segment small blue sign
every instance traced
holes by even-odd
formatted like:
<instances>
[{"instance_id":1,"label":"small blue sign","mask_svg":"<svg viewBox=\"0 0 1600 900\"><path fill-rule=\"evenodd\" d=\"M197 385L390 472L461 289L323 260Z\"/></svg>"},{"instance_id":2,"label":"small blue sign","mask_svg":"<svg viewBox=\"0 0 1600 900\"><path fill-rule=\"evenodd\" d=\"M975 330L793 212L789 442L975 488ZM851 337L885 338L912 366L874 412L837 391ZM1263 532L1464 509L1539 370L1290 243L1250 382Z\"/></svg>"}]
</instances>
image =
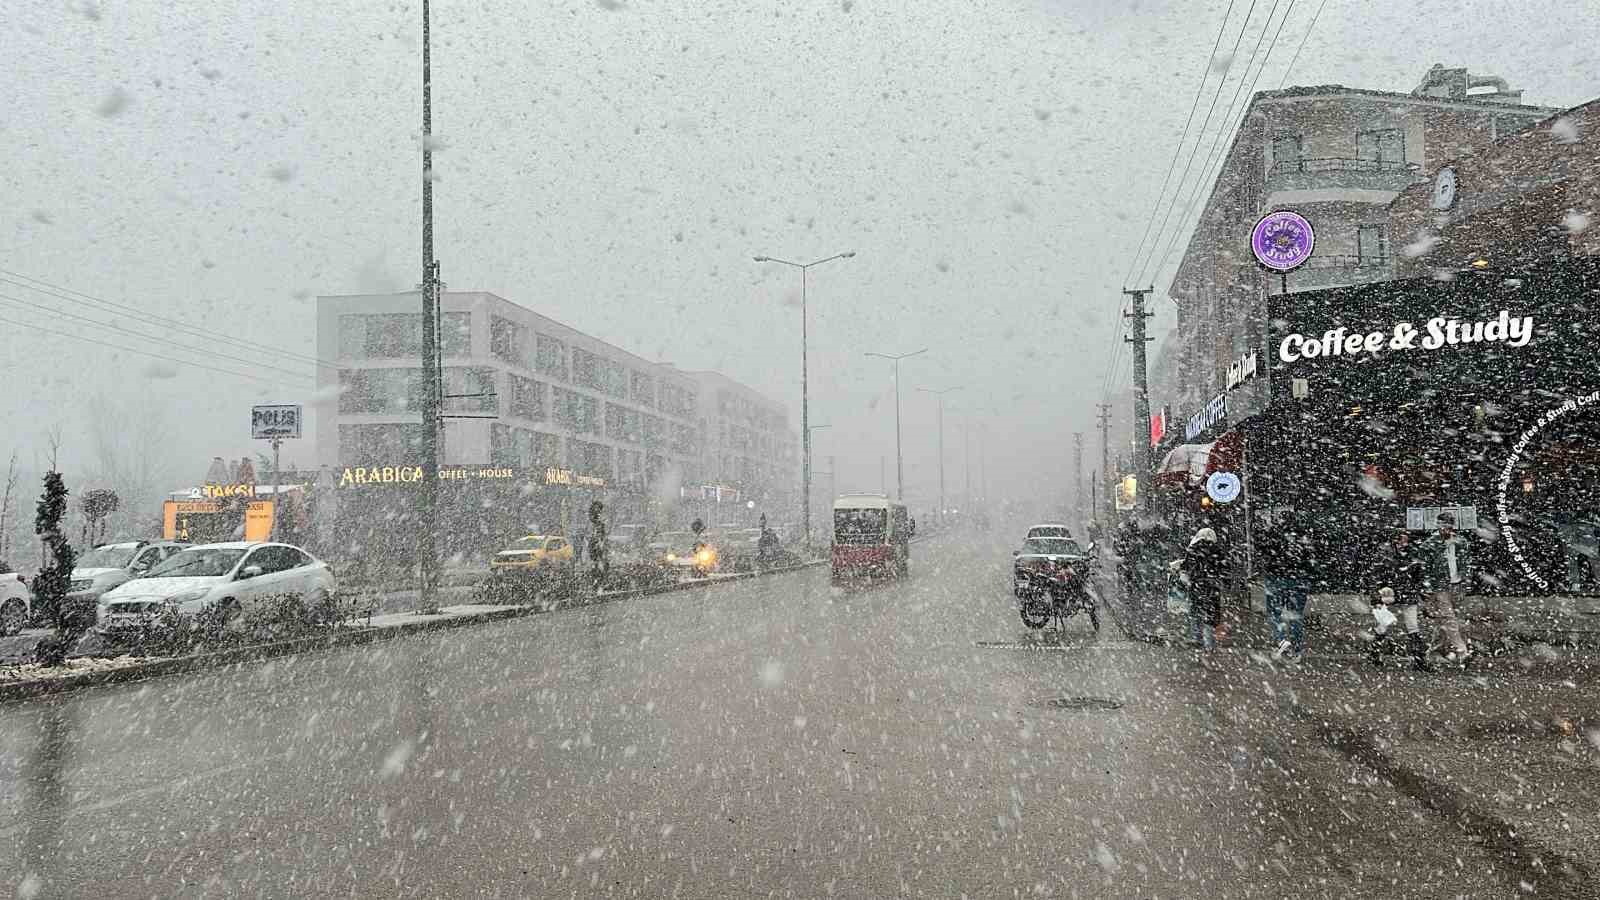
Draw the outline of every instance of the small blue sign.
<instances>
[{"instance_id":1,"label":"small blue sign","mask_svg":"<svg viewBox=\"0 0 1600 900\"><path fill-rule=\"evenodd\" d=\"M1238 476L1229 472L1215 472L1208 477L1206 483L1206 493L1215 503L1228 503L1238 498L1242 489L1240 480Z\"/></svg>"}]
</instances>

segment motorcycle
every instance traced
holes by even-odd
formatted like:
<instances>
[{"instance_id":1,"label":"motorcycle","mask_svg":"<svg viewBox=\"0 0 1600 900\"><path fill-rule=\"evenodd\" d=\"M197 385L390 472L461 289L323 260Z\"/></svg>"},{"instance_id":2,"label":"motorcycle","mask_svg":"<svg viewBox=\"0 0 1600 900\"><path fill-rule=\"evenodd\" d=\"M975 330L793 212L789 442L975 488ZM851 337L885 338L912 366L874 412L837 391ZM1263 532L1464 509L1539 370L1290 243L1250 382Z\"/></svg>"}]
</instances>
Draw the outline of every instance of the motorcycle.
<instances>
[{"instance_id":1,"label":"motorcycle","mask_svg":"<svg viewBox=\"0 0 1600 900\"><path fill-rule=\"evenodd\" d=\"M1096 599L1089 589L1088 579L1093 565L1087 561L1075 564L1062 560L1044 561L1041 566L1019 570L1014 591L1019 603L1022 624L1032 629L1044 628L1055 618L1059 630L1065 631L1067 619L1079 612L1086 612L1094 632L1098 633L1100 628Z\"/></svg>"}]
</instances>

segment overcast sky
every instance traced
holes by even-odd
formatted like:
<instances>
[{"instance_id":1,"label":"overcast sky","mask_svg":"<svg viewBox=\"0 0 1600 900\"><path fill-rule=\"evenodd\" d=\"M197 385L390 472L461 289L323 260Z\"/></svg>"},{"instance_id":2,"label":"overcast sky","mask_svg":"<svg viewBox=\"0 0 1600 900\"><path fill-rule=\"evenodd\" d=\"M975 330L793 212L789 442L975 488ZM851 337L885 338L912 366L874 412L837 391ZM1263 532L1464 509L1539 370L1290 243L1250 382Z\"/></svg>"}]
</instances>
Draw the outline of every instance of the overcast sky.
<instances>
[{"instance_id":1,"label":"overcast sky","mask_svg":"<svg viewBox=\"0 0 1600 900\"><path fill-rule=\"evenodd\" d=\"M1113 3L1102 0L832 0L824 3L439 0L434 4L437 253L449 288L489 290L650 358L721 371L784 401L799 426L798 274L750 261L755 253L804 260L852 249L859 255L812 271L812 407L819 457L839 456L840 489L876 489L881 453L893 464L893 406L888 366L862 353L931 350L904 370L908 487L925 496L936 487L932 399L909 388L967 385L947 406L951 492L964 480L960 422L982 410L991 483L1017 491L1032 479L1063 490L1072 430L1091 431L1125 274L1227 6L1225 0ZM172 433L181 484L199 480L210 457L248 452L247 407L254 402L309 402L309 378L266 384L118 352L86 338L157 351L158 343L63 317L63 312L130 327L138 320L11 284L15 273L292 353L311 354L315 295L411 288L419 279L419 6L415 3L285 0L269 3L9 1L0 32L0 134L6 149L0 172L0 435L32 454L47 427L62 425L71 463L92 395L144 402ZM1571 0L1328 2L1288 80L1409 91L1435 61L1504 76L1533 103L1567 107L1600 94L1600 8ZM1277 88L1319 0L1258 0L1238 60L1214 62L1211 76L1237 78L1261 27L1288 18L1256 89ZM275 379L269 360L219 345L225 357L193 360ZM1224 52L1252 4L1236 0ZM25 321L73 334L63 338L16 325ZM310 464L309 441L286 456ZM303 360L271 363L311 376Z\"/></svg>"}]
</instances>

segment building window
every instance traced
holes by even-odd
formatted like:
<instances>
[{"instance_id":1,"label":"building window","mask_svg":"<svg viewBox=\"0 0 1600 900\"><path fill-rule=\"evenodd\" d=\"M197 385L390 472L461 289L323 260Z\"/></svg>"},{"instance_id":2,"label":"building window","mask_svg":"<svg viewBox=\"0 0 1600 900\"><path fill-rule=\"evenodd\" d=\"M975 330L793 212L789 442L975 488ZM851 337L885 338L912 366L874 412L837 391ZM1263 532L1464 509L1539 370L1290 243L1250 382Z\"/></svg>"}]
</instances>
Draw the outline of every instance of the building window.
<instances>
[{"instance_id":1,"label":"building window","mask_svg":"<svg viewBox=\"0 0 1600 900\"><path fill-rule=\"evenodd\" d=\"M423 435L421 423L388 424L339 425L338 429L339 441L339 462L345 465L385 465L414 464L420 456L418 452Z\"/></svg>"},{"instance_id":2,"label":"building window","mask_svg":"<svg viewBox=\"0 0 1600 900\"><path fill-rule=\"evenodd\" d=\"M443 372L443 395L440 406L447 413L465 413L476 414L497 412L499 408L493 369L480 367L446 367Z\"/></svg>"},{"instance_id":3,"label":"building window","mask_svg":"<svg viewBox=\"0 0 1600 900\"><path fill-rule=\"evenodd\" d=\"M1272 163L1271 171L1278 173L1297 170L1302 156L1302 148L1301 137L1298 133L1280 133L1273 138L1271 143Z\"/></svg>"},{"instance_id":4,"label":"building window","mask_svg":"<svg viewBox=\"0 0 1600 900\"><path fill-rule=\"evenodd\" d=\"M1357 136L1358 159L1376 162L1379 168L1403 168L1405 161L1404 131L1400 129L1383 129L1370 131L1359 132Z\"/></svg>"},{"instance_id":5,"label":"building window","mask_svg":"<svg viewBox=\"0 0 1600 900\"><path fill-rule=\"evenodd\" d=\"M511 374L510 379L511 392L510 415L534 421L545 421L545 386L540 382Z\"/></svg>"},{"instance_id":6,"label":"building window","mask_svg":"<svg viewBox=\"0 0 1600 900\"><path fill-rule=\"evenodd\" d=\"M698 454L698 444L694 428L688 425L673 423L672 428L672 435L669 448L673 453L692 456Z\"/></svg>"},{"instance_id":7,"label":"building window","mask_svg":"<svg viewBox=\"0 0 1600 900\"><path fill-rule=\"evenodd\" d=\"M1358 230L1358 252L1359 264L1363 266L1380 265L1387 265L1389 261L1389 245L1386 230L1382 225L1372 225L1368 226L1360 226Z\"/></svg>"},{"instance_id":8,"label":"building window","mask_svg":"<svg viewBox=\"0 0 1600 900\"><path fill-rule=\"evenodd\" d=\"M449 312L443 314L440 326L440 339L442 354L445 358L469 357L471 353L471 314L467 312Z\"/></svg>"},{"instance_id":9,"label":"building window","mask_svg":"<svg viewBox=\"0 0 1600 900\"><path fill-rule=\"evenodd\" d=\"M664 444L664 420L654 415L645 414L642 418L642 442L648 449L660 449Z\"/></svg>"},{"instance_id":10,"label":"building window","mask_svg":"<svg viewBox=\"0 0 1600 900\"><path fill-rule=\"evenodd\" d=\"M525 326L519 325L512 321L495 315L491 319L490 328L491 354L502 361L521 368L525 366L525 349L527 330Z\"/></svg>"},{"instance_id":11,"label":"building window","mask_svg":"<svg viewBox=\"0 0 1600 900\"><path fill-rule=\"evenodd\" d=\"M616 404L607 403L605 407L605 431L608 438L614 441L624 441L639 444L642 440L642 415L639 411L626 408Z\"/></svg>"},{"instance_id":12,"label":"building window","mask_svg":"<svg viewBox=\"0 0 1600 900\"><path fill-rule=\"evenodd\" d=\"M557 377L564 381L569 379L567 368L567 349L563 342L547 335L536 334L535 370L540 373Z\"/></svg>"},{"instance_id":13,"label":"building window","mask_svg":"<svg viewBox=\"0 0 1600 900\"><path fill-rule=\"evenodd\" d=\"M632 372L631 379L630 401L649 408L654 408L656 404L656 391L655 380L653 376L638 372Z\"/></svg>"},{"instance_id":14,"label":"building window","mask_svg":"<svg viewBox=\"0 0 1600 900\"><path fill-rule=\"evenodd\" d=\"M366 316L363 346L363 358L396 358L421 357L421 314L375 314Z\"/></svg>"},{"instance_id":15,"label":"building window","mask_svg":"<svg viewBox=\"0 0 1600 900\"><path fill-rule=\"evenodd\" d=\"M594 354L582 349L574 348L571 355L572 365L572 379L575 384L596 391L600 390L600 381L598 369L598 359Z\"/></svg>"},{"instance_id":16,"label":"building window","mask_svg":"<svg viewBox=\"0 0 1600 900\"><path fill-rule=\"evenodd\" d=\"M607 395L620 399L626 399L628 391L628 372L625 366L612 360L600 358L600 390Z\"/></svg>"},{"instance_id":17,"label":"building window","mask_svg":"<svg viewBox=\"0 0 1600 900\"><path fill-rule=\"evenodd\" d=\"M568 440L568 464L581 474L604 478L609 481L613 479L612 462L612 448L607 445L585 441L574 438Z\"/></svg>"},{"instance_id":18,"label":"building window","mask_svg":"<svg viewBox=\"0 0 1600 900\"><path fill-rule=\"evenodd\" d=\"M692 391L680 385L668 382L661 385L661 406L663 411L671 415L681 418L692 418L695 413L696 396Z\"/></svg>"},{"instance_id":19,"label":"building window","mask_svg":"<svg viewBox=\"0 0 1600 900\"><path fill-rule=\"evenodd\" d=\"M339 412L343 414L395 414L420 409L422 400L421 370L416 368L386 368L380 369L340 370Z\"/></svg>"},{"instance_id":20,"label":"building window","mask_svg":"<svg viewBox=\"0 0 1600 900\"><path fill-rule=\"evenodd\" d=\"M560 388L552 388L552 401L555 424L581 434L598 433L598 401L594 398L572 391Z\"/></svg>"}]
</instances>

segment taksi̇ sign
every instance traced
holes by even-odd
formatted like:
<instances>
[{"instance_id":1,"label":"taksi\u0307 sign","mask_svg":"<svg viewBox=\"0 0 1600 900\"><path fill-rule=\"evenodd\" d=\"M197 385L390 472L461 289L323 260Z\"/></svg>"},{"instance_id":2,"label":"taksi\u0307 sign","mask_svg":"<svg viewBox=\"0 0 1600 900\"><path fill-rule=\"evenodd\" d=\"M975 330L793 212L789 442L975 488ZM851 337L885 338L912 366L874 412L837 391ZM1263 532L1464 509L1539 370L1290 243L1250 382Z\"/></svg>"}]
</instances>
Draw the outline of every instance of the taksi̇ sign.
<instances>
[{"instance_id":1,"label":"taksi\u0307 sign","mask_svg":"<svg viewBox=\"0 0 1600 900\"><path fill-rule=\"evenodd\" d=\"M1210 428L1227 418L1227 410L1226 393L1222 393L1213 398L1198 412L1191 416L1187 423L1185 431L1186 440L1192 440Z\"/></svg>"},{"instance_id":2,"label":"taksi\u0307 sign","mask_svg":"<svg viewBox=\"0 0 1600 900\"><path fill-rule=\"evenodd\" d=\"M1448 346L1482 343L1502 343L1517 349L1528 344L1533 337L1533 316L1513 316L1504 308L1494 319L1464 322L1453 317L1435 316L1419 327L1411 322L1398 322L1381 331L1353 332L1344 327L1332 329L1319 336L1294 333L1285 336L1279 344L1278 358L1286 363L1321 357L1371 355L1381 351L1436 350Z\"/></svg>"},{"instance_id":3,"label":"taksi\u0307 sign","mask_svg":"<svg viewBox=\"0 0 1600 900\"><path fill-rule=\"evenodd\" d=\"M298 405L257 405L252 408L252 439L301 439L302 415L302 407Z\"/></svg>"}]
</instances>

